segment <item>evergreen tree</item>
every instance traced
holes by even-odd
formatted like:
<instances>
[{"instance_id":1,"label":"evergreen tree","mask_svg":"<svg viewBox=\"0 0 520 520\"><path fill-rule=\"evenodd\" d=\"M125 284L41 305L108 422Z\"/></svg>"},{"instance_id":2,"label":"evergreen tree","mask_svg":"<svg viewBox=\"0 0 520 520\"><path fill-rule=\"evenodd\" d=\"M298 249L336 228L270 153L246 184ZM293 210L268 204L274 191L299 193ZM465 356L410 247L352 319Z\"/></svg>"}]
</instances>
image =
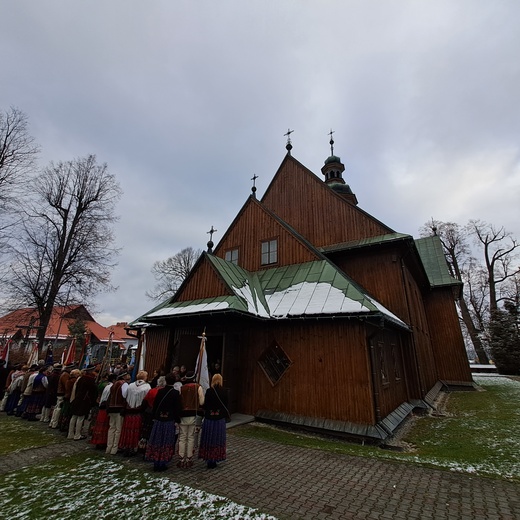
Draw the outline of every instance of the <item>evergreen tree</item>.
<instances>
[{"instance_id":1,"label":"evergreen tree","mask_svg":"<svg viewBox=\"0 0 520 520\"><path fill-rule=\"evenodd\" d=\"M506 305L504 310L497 310L492 313L489 327L490 343L491 352L499 373L511 375L520 375L520 333L518 319L518 309L512 305Z\"/></svg>"}]
</instances>

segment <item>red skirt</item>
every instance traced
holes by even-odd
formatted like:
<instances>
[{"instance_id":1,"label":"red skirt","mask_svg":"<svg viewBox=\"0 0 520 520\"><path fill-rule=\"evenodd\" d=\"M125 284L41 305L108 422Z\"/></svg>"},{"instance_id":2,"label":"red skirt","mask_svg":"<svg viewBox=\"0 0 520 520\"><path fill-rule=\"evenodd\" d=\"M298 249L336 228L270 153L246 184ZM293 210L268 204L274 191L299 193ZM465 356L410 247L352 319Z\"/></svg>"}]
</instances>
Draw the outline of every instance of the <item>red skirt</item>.
<instances>
[{"instance_id":1,"label":"red skirt","mask_svg":"<svg viewBox=\"0 0 520 520\"><path fill-rule=\"evenodd\" d=\"M96 419L96 421L92 429L92 437L89 443L96 445L105 445L106 447L109 427L109 417L106 409L99 409Z\"/></svg>"},{"instance_id":2,"label":"red skirt","mask_svg":"<svg viewBox=\"0 0 520 520\"><path fill-rule=\"evenodd\" d=\"M140 413L138 414L125 414L118 447L120 449L137 449L141 437L142 423L142 417Z\"/></svg>"}]
</instances>

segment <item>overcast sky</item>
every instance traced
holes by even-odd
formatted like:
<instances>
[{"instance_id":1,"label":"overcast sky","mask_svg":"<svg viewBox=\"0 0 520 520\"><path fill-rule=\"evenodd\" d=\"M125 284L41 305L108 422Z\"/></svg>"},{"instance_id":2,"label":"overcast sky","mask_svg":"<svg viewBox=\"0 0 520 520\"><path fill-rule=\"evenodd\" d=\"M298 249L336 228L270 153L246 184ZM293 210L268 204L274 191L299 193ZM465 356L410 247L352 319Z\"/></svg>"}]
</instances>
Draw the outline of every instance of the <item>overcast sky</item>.
<instances>
[{"instance_id":1,"label":"overcast sky","mask_svg":"<svg viewBox=\"0 0 520 520\"><path fill-rule=\"evenodd\" d=\"M520 238L520 1L464 0L255 1L105 0L0 0L0 110L16 106L28 114L31 133L42 147L41 164L94 154L115 174L125 192L118 207L117 245L123 249L112 279L118 291L98 297L92 314L103 325L134 319L155 305L144 294L155 285L150 270L155 260L163 260L187 246L205 249L211 225L219 231L213 237L216 244L250 194L251 178L256 173L259 199L285 156L285 131L292 129L293 156L318 175L330 151L328 131L335 130L335 152L346 166L345 178L358 197L359 206L399 232L419 235L418 229L430 218L464 224L473 217L504 226Z\"/></svg>"}]
</instances>

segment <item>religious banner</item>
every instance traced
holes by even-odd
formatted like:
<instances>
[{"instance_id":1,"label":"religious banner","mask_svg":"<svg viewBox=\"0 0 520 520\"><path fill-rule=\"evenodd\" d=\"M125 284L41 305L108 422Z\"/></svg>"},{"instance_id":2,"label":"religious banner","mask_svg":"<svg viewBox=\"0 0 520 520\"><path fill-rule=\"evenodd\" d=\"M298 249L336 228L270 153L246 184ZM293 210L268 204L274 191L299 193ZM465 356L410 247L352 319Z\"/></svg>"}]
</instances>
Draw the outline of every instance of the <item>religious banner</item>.
<instances>
[{"instance_id":1,"label":"religious banner","mask_svg":"<svg viewBox=\"0 0 520 520\"><path fill-rule=\"evenodd\" d=\"M200 347L195 369L196 379L197 383L201 386L204 392L210 387L209 373L208 368L207 357L207 353L205 348L206 338L204 331L200 337L201 339Z\"/></svg>"}]
</instances>

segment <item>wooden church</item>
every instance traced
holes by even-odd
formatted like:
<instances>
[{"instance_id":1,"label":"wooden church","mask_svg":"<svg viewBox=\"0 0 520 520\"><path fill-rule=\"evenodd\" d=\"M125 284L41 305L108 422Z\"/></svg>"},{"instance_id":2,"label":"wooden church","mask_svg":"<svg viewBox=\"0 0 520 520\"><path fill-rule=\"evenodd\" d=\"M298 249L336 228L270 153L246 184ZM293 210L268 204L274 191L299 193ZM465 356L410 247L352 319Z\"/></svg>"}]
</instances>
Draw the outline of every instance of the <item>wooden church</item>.
<instances>
[{"instance_id":1,"label":"wooden church","mask_svg":"<svg viewBox=\"0 0 520 520\"><path fill-rule=\"evenodd\" d=\"M345 167L334 153L331 138L331 156L326 159L320 179L291 155L291 142L287 143L287 153L261 200L256 199L255 188L214 250L212 241L175 295L133 322L133 328L146 331L145 368L169 370L176 364L194 368L202 330L206 329L208 359L211 369L217 362L231 396L231 411L252 415L264 421L377 441L387 439L414 408L433 406L433 399L443 385L472 386L472 379L455 304L461 284L449 275L438 236L418 239L395 231L360 208L356 197L343 177Z\"/></svg>"}]
</instances>

